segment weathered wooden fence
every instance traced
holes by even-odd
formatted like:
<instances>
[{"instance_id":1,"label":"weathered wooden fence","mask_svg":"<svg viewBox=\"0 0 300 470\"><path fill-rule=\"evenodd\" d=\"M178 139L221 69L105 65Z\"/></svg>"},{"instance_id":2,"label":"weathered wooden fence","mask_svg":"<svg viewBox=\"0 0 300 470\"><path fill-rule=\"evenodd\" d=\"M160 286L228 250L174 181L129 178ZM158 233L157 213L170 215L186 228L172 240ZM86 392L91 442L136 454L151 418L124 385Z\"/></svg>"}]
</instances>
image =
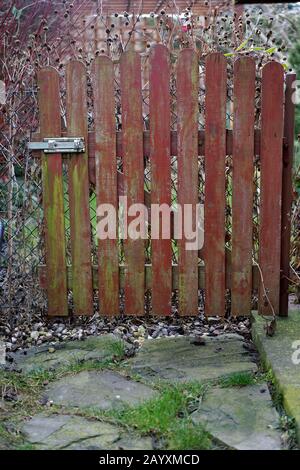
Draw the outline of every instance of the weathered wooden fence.
<instances>
[{"instance_id":1,"label":"weathered wooden fence","mask_svg":"<svg viewBox=\"0 0 300 470\"><path fill-rule=\"evenodd\" d=\"M227 82L227 60L221 53L211 53L205 59L205 130L199 130L198 121L199 62L197 53L189 48L179 52L176 68L177 112L178 117L177 130L170 132L170 67L168 49L161 45L153 47L150 59L149 89L150 93L150 129L144 130L142 116L141 60L138 53L128 50L120 59L120 75L122 130L116 132L113 62L108 57L100 56L95 59L92 81L94 98L94 131L89 133L87 123L86 70L82 62L72 61L66 66L66 95L67 129L61 129L59 75L53 68L42 69L38 75L40 119L40 132L36 139L63 136L84 137L87 146L84 153L67 155L72 264L67 267L64 218L62 154L42 154L43 198L45 232L46 266L40 266L40 281L47 290L49 315L69 315L68 292L72 290L74 315L90 315L94 313L93 290L98 289L100 312L104 315L119 315L120 289L124 289L126 315L144 315L145 290L151 290L152 315L170 315L172 290L178 289L178 309L180 315L196 315L198 311L198 293L200 288L205 290L205 311L207 315L225 315L225 290L231 289L231 315L248 315L251 311L253 291L258 290L258 306L263 314L287 314L287 294L288 290L291 189L291 169L293 153L293 123L292 84L295 78L293 74L284 75L283 67L273 60L262 68L261 85L261 119L259 128L255 128L255 107L256 65L252 57L239 58L234 64L233 91L233 126L226 130ZM171 239L151 240L151 264L145 265L145 240L128 238L124 243L125 261L119 265L119 239L98 240L98 266L92 266L89 188L92 181L96 186L97 204L110 203L118 210L118 196L127 195L128 204L141 203L171 204L171 156L177 156L178 202L182 204L197 204L198 200L198 155L205 155L204 249L186 252L184 238L178 241L178 265L172 265ZM233 155L232 205L232 250L225 247L225 155ZM253 262L253 183L254 159L260 155L259 264ZM144 157L149 157L151 164L151 192L144 192ZM117 157L122 159L122 171L117 171Z\"/></svg>"}]
</instances>

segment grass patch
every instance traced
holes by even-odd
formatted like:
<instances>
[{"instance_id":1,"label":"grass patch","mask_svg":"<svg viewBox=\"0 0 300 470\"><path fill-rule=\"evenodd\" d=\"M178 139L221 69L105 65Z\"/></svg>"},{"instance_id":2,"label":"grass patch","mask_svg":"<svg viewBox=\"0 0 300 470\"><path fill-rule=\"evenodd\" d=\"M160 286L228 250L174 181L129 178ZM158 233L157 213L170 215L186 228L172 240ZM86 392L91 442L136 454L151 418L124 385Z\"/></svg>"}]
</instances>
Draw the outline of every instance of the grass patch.
<instances>
[{"instance_id":1,"label":"grass patch","mask_svg":"<svg viewBox=\"0 0 300 470\"><path fill-rule=\"evenodd\" d=\"M211 440L209 435L201 425L195 425L189 420L184 419L180 422L171 430L169 442L169 448L173 450L207 450L211 449L212 445Z\"/></svg>"},{"instance_id":2,"label":"grass patch","mask_svg":"<svg viewBox=\"0 0 300 470\"><path fill-rule=\"evenodd\" d=\"M248 372L242 372L238 373L234 373L226 377L222 378L218 381L218 383L222 388L235 387L243 387L249 385L253 385L257 383L257 379L256 378L252 373Z\"/></svg>"},{"instance_id":3,"label":"grass patch","mask_svg":"<svg viewBox=\"0 0 300 470\"><path fill-rule=\"evenodd\" d=\"M105 416L124 426L132 428L136 431L143 435L154 435L158 438L166 442L166 448L174 450L207 449L211 448L211 442L208 434L201 425L197 425L192 422L190 415L191 410L195 408L195 404L201 400L205 391L204 386L197 383L191 383L182 385L161 385L158 396L136 407L127 407L120 410L114 410L104 413Z\"/></svg>"},{"instance_id":4,"label":"grass patch","mask_svg":"<svg viewBox=\"0 0 300 470\"><path fill-rule=\"evenodd\" d=\"M33 444L29 443L24 443L19 445L15 447L14 446L14 450L29 451L36 450L35 446Z\"/></svg>"},{"instance_id":5,"label":"grass patch","mask_svg":"<svg viewBox=\"0 0 300 470\"><path fill-rule=\"evenodd\" d=\"M113 358L113 360L118 361L120 361L124 359L125 355L125 342L121 340L115 340L108 343L107 346L108 351L110 352Z\"/></svg>"}]
</instances>

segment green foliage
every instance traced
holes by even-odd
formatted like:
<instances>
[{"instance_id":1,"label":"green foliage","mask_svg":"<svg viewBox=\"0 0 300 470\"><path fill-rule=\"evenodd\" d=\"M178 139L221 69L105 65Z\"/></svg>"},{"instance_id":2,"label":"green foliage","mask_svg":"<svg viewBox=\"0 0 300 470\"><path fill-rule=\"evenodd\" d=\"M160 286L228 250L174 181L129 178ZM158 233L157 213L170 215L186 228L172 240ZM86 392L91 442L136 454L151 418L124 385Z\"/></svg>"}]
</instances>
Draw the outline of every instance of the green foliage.
<instances>
[{"instance_id":1,"label":"green foliage","mask_svg":"<svg viewBox=\"0 0 300 470\"><path fill-rule=\"evenodd\" d=\"M170 435L169 448L176 450L207 450L211 449L211 441L208 433L204 429L201 425L196 425L186 420L181 420L172 430Z\"/></svg>"},{"instance_id":2,"label":"green foliage","mask_svg":"<svg viewBox=\"0 0 300 470\"><path fill-rule=\"evenodd\" d=\"M222 378L219 383L222 388L233 387L241 387L249 385L252 385L256 383L256 379L254 375L248 372L242 372L238 373L235 373L227 377Z\"/></svg>"},{"instance_id":3,"label":"green foliage","mask_svg":"<svg viewBox=\"0 0 300 470\"><path fill-rule=\"evenodd\" d=\"M19 445L14 448L16 450L26 451L30 451L35 450L35 446L33 444L29 443L23 443Z\"/></svg>"},{"instance_id":4,"label":"green foliage","mask_svg":"<svg viewBox=\"0 0 300 470\"><path fill-rule=\"evenodd\" d=\"M154 434L159 438L166 440L167 449L178 450L207 449L211 448L211 442L208 434L202 426L192 422L190 415L191 408L200 400L201 400L205 390L203 386L197 383L192 383L181 385L162 385L158 396L136 407L127 407L123 409L107 412L107 417L111 418L122 425L131 427L142 434Z\"/></svg>"},{"instance_id":5,"label":"green foliage","mask_svg":"<svg viewBox=\"0 0 300 470\"><path fill-rule=\"evenodd\" d=\"M168 432L171 426L180 414L185 411L186 401L184 393L176 387L172 388L171 387L165 389L158 398L154 398L137 407L126 408L126 409L112 413L116 418L130 426L138 429L140 432L145 433L153 432L157 434L162 435Z\"/></svg>"},{"instance_id":6,"label":"green foliage","mask_svg":"<svg viewBox=\"0 0 300 470\"><path fill-rule=\"evenodd\" d=\"M125 344L123 340L112 340L107 346L108 351L110 352L113 357L114 360L121 361L125 356Z\"/></svg>"}]
</instances>

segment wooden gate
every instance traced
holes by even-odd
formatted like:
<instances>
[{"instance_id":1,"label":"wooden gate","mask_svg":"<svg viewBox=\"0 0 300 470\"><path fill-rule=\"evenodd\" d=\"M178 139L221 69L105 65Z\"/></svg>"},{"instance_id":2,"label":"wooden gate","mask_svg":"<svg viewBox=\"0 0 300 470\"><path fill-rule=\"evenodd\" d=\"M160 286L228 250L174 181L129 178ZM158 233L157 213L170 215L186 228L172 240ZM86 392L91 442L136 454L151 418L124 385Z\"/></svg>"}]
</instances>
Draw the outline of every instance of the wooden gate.
<instances>
[{"instance_id":1,"label":"wooden gate","mask_svg":"<svg viewBox=\"0 0 300 470\"><path fill-rule=\"evenodd\" d=\"M66 103L67 125L63 130L61 123L59 74L52 68L41 69L38 76L40 119L40 131L35 140L64 136L85 138L86 151L78 154L41 153L46 259L46 265L39 268L40 282L47 291L49 316L68 315L71 310L68 300L72 292L72 309L75 315L91 315L94 311L94 291L98 290L100 312L104 315L118 315L120 311L120 291L124 292L124 310L126 315L144 315L145 291L151 291L151 312L155 315L170 315L172 291L178 291L178 310L180 315L198 315L199 289L205 289L205 314L224 316L226 292L230 289L232 315L250 315L254 293L258 290L258 305L261 313L287 315L289 267L290 213L292 193L291 179L294 131L294 110L292 100L294 74L285 75L282 66L273 60L262 68L260 96L261 116L259 128L255 126L256 68L254 58L241 57L234 62L232 124L227 120L228 104L227 59L220 53L210 53L205 60L205 129L199 131L199 57L195 51L186 48L179 53L176 66L176 97L177 129L171 131L170 69L169 52L163 45L156 45L150 54L149 91L149 131L143 125L141 59L138 53L131 51L123 53L120 60L120 78L122 129L116 132L114 74L114 64L107 56L100 56L95 59L92 77L93 97L93 130L88 132L87 75L83 62L72 61L66 65ZM198 204L198 157L205 156L204 249L188 251L184 248L186 239L178 240L178 264L172 263L172 238L151 240L151 264L145 264L145 240L128 238L124 243L124 262L119 263L120 239L98 240L98 264L92 265L91 224L89 191L91 183L96 186L97 204L111 204L118 212L120 195L127 195L128 205L139 203L172 204L171 156L177 156L177 202L183 204ZM225 212L225 159L232 154L233 167L232 184L232 229L231 248L226 247ZM259 263L253 262L253 184L255 159L260 161L259 210ZM66 251L64 191L66 185L68 190L70 218L71 264L67 264ZM144 185L144 159L151 159L151 191L146 191ZM63 174L63 162L67 164L68 176L66 181Z\"/></svg>"}]
</instances>

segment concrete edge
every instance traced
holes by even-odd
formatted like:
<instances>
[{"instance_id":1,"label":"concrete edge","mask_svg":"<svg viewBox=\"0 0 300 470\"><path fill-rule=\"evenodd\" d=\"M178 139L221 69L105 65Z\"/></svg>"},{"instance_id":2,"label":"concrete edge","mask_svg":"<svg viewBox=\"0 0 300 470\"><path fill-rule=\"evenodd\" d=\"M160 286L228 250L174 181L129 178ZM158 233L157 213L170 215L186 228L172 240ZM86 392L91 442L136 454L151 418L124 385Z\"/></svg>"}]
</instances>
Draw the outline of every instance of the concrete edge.
<instances>
[{"instance_id":1,"label":"concrete edge","mask_svg":"<svg viewBox=\"0 0 300 470\"><path fill-rule=\"evenodd\" d=\"M260 328L262 327L256 323L255 316L258 315L258 311L253 311L251 315L251 333L252 339L259 353L261 363L264 369L269 369L272 371L275 381L274 385L282 396L283 400L283 407L289 417L293 418L295 422L296 435L297 441L300 447L300 417L296 407L294 405L294 393L291 393L291 386L287 387L284 383L279 372L277 371L272 362L269 358L262 339L262 335L265 335L265 330Z\"/></svg>"}]
</instances>

